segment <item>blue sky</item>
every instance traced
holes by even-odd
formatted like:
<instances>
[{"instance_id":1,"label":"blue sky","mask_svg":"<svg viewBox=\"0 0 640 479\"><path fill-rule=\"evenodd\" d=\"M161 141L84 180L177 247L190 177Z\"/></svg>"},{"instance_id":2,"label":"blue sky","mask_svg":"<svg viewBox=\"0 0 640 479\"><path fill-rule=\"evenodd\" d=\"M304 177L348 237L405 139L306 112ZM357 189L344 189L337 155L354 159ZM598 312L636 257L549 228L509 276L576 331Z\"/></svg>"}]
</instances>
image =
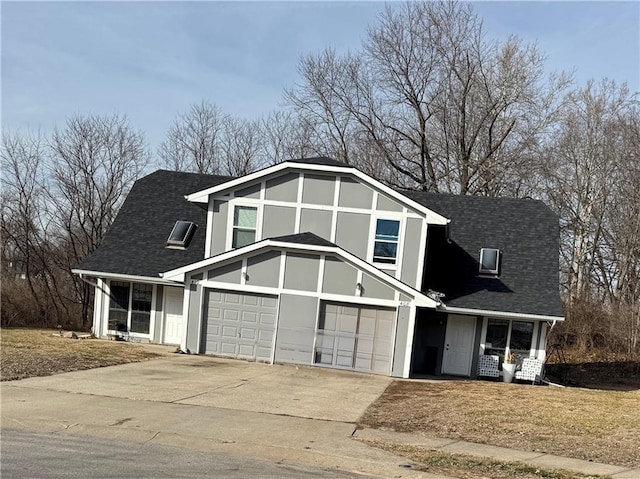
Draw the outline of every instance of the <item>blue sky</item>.
<instances>
[{"instance_id":1,"label":"blue sky","mask_svg":"<svg viewBox=\"0 0 640 479\"><path fill-rule=\"evenodd\" d=\"M126 114L134 128L144 131L154 151L178 112L186 110L191 104L206 99L220 106L225 112L251 119L280 108L283 88L296 83L298 56L331 46L342 52L358 49L369 24L374 22L384 3L358 2L23 2L1 2L2 51L2 124L12 130L38 130L47 133L75 113ZM576 79L580 84L591 78L607 77L628 83L632 91L640 91L640 2L474 2L475 11L483 18L486 35L504 38L514 33L526 41L536 41L547 55L549 70L576 70Z\"/></svg>"}]
</instances>

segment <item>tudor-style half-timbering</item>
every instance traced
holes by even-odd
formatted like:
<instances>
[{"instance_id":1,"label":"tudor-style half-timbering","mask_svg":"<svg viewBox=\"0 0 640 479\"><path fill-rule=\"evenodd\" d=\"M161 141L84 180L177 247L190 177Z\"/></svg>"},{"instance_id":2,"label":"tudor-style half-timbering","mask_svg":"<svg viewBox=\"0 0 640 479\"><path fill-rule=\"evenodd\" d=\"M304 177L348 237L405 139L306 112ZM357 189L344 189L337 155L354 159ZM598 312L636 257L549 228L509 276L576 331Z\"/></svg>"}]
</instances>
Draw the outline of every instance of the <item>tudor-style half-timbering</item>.
<instances>
[{"instance_id":1,"label":"tudor-style half-timbering","mask_svg":"<svg viewBox=\"0 0 640 479\"><path fill-rule=\"evenodd\" d=\"M208 221L205 258L263 239L303 232L310 232L338 245L413 287L420 287L424 254L429 220L442 224L443 218L422 211L355 177L343 168L332 168L339 171L296 170L292 171L278 171L268 176L255 179L252 184L240 184L233 188L211 193L208 198Z\"/></svg>"}]
</instances>

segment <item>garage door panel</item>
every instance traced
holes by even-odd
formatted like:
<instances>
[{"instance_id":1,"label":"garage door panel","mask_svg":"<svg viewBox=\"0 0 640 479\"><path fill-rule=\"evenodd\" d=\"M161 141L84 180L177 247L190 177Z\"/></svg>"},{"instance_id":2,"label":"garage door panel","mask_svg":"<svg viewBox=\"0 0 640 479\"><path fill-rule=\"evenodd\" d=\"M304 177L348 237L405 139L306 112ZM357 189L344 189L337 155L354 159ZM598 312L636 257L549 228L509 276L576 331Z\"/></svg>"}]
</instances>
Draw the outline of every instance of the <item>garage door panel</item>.
<instances>
[{"instance_id":1,"label":"garage door panel","mask_svg":"<svg viewBox=\"0 0 640 479\"><path fill-rule=\"evenodd\" d=\"M268 313L262 312L260 314L260 323L261 325L270 326L275 326L276 320L276 315L272 313Z\"/></svg>"},{"instance_id":2,"label":"garage door panel","mask_svg":"<svg viewBox=\"0 0 640 479\"><path fill-rule=\"evenodd\" d=\"M241 316L243 324L244 323L252 323L257 324L258 322L258 315L259 313L255 311L241 311Z\"/></svg>"},{"instance_id":3,"label":"garage door panel","mask_svg":"<svg viewBox=\"0 0 640 479\"><path fill-rule=\"evenodd\" d=\"M246 359L254 359L269 360L272 355L273 340L275 332L277 305L277 297L256 294L214 290L208 290L206 326L207 330L205 352Z\"/></svg>"}]
</instances>

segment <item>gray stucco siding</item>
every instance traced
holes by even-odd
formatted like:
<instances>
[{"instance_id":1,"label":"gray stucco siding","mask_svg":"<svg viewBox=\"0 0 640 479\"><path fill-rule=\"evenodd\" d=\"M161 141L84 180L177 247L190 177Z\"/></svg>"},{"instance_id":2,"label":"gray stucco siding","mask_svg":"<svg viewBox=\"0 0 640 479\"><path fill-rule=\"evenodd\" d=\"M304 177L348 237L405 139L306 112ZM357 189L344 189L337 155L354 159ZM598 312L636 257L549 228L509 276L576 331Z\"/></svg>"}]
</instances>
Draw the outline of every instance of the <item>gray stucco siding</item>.
<instances>
[{"instance_id":1,"label":"gray stucco siding","mask_svg":"<svg viewBox=\"0 0 640 479\"><path fill-rule=\"evenodd\" d=\"M353 296L355 293L357 278L357 270L353 267L334 257L325 257L325 267L323 277L322 291L325 293Z\"/></svg>"},{"instance_id":2,"label":"gray stucco siding","mask_svg":"<svg viewBox=\"0 0 640 479\"><path fill-rule=\"evenodd\" d=\"M250 198L255 199L259 199L260 197L261 183L256 183L254 184L234 192L234 196L237 197Z\"/></svg>"},{"instance_id":3,"label":"gray stucco siding","mask_svg":"<svg viewBox=\"0 0 640 479\"><path fill-rule=\"evenodd\" d=\"M214 200L213 209L213 213L212 230L210 250L212 256L219 254L225 251L226 244L228 212L229 203L226 201L222 201Z\"/></svg>"},{"instance_id":4,"label":"gray stucco siding","mask_svg":"<svg viewBox=\"0 0 640 479\"><path fill-rule=\"evenodd\" d=\"M395 298L395 290L387 285L367 274L363 274L362 284L363 288L362 297L392 300Z\"/></svg>"},{"instance_id":5,"label":"gray stucco siding","mask_svg":"<svg viewBox=\"0 0 640 479\"><path fill-rule=\"evenodd\" d=\"M318 301L317 297L281 294L280 299L277 336L276 341L275 362L309 364L313 363L313 343L315 335Z\"/></svg>"},{"instance_id":6,"label":"gray stucco siding","mask_svg":"<svg viewBox=\"0 0 640 479\"><path fill-rule=\"evenodd\" d=\"M418 287L421 285L416 285L416 278L418 270L418 261L421 245L420 241L421 237L422 223L422 219L412 218L408 218L406 222L406 227L404 237L404 244L401 268L401 280L405 283L413 287Z\"/></svg>"},{"instance_id":7,"label":"gray stucco siding","mask_svg":"<svg viewBox=\"0 0 640 479\"><path fill-rule=\"evenodd\" d=\"M304 174L303 184L302 201L304 203L332 206L333 204L335 186L335 177L326 175Z\"/></svg>"},{"instance_id":8,"label":"gray stucco siding","mask_svg":"<svg viewBox=\"0 0 640 479\"><path fill-rule=\"evenodd\" d=\"M362 259L366 259L369 237L370 215L355 213L339 212L337 216L336 234L335 243L339 246Z\"/></svg>"},{"instance_id":9,"label":"gray stucco siding","mask_svg":"<svg viewBox=\"0 0 640 479\"><path fill-rule=\"evenodd\" d=\"M376 209L380 211L388 211L399 212L403 211L403 205L381 193L379 193L377 200Z\"/></svg>"},{"instance_id":10,"label":"gray stucco siding","mask_svg":"<svg viewBox=\"0 0 640 479\"><path fill-rule=\"evenodd\" d=\"M311 232L331 242L332 212L327 210L313 209L306 209L301 209L300 224L299 232Z\"/></svg>"},{"instance_id":11,"label":"gray stucco siding","mask_svg":"<svg viewBox=\"0 0 640 479\"><path fill-rule=\"evenodd\" d=\"M278 251L271 251L247 259L247 276L244 282L249 285L269 287L277 288L279 280L280 262L281 253Z\"/></svg>"},{"instance_id":12,"label":"gray stucco siding","mask_svg":"<svg viewBox=\"0 0 640 479\"><path fill-rule=\"evenodd\" d=\"M314 255L294 253L287 253L285 264L284 289L290 289L308 291L317 291L319 266L319 255Z\"/></svg>"},{"instance_id":13,"label":"gray stucco siding","mask_svg":"<svg viewBox=\"0 0 640 479\"><path fill-rule=\"evenodd\" d=\"M289 173L267 180L266 183L265 198L268 200L292 202L296 202L297 198L299 175L298 173Z\"/></svg>"},{"instance_id":14,"label":"gray stucco siding","mask_svg":"<svg viewBox=\"0 0 640 479\"><path fill-rule=\"evenodd\" d=\"M207 279L211 280L236 284L240 284L241 280L242 261L237 261L232 263L224 265L211 269L207 273Z\"/></svg>"},{"instance_id":15,"label":"gray stucco siding","mask_svg":"<svg viewBox=\"0 0 640 479\"><path fill-rule=\"evenodd\" d=\"M391 375L395 377L403 377L404 372L406 348L407 348L407 339L409 327L410 315L411 311L409 307L402 306L398 308L397 317L397 321L395 341L395 346L392 369Z\"/></svg>"},{"instance_id":16,"label":"gray stucco siding","mask_svg":"<svg viewBox=\"0 0 640 479\"><path fill-rule=\"evenodd\" d=\"M292 234L295 230L296 209L292 207L265 205L264 207L262 227L262 239L263 239Z\"/></svg>"},{"instance_id":17,"label":"gray stucco siding","mask_svg":"<svg viewBox=\"0 0 640 479\"><path fill-rule=\"evenodd\" d=\"M370 210L372 205L373 190L359 182L347 177L341 177L340 185L339 200L338 202L339 206L366 209Z\"/></svg>"}]
</instances>

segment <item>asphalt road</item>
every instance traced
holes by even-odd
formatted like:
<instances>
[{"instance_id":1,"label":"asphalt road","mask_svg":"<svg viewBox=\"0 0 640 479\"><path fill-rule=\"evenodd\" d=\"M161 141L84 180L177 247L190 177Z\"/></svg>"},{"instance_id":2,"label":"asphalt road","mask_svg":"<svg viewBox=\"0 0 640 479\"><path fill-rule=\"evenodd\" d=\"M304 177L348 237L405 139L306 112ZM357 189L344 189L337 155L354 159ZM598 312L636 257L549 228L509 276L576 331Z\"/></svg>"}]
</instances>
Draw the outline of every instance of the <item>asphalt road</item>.
<instances>
[{"instance_id":1,"label":"asphalt road","mask_svg":"<svg viewBox=\"0 0 640 479\"><path fill-rule=\"evenodd\" d=\"M45 434L13 429L1 429L1 449L0 474L2 478L106 478L188 478L221 477L234 479L247 478L361 478L366 476L331 469L305 467L244 458L218 453L196 451L184 448L110 440L80 436L62 435L53 433Z\"/></svg>"}]
</instances>

